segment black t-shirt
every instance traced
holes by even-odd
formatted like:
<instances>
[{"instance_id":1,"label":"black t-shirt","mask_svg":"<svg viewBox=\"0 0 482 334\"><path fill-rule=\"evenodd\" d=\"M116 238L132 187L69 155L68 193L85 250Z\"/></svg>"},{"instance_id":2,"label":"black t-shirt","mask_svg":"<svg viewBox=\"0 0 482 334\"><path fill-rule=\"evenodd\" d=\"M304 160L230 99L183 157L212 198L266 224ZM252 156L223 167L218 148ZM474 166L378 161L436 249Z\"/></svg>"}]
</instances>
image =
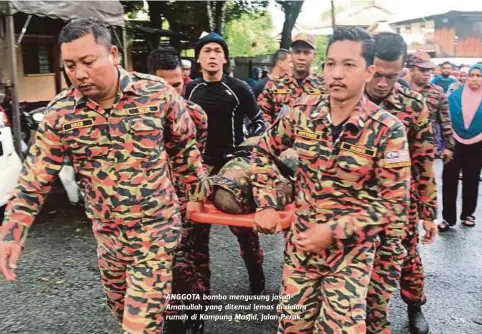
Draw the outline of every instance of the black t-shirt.
<instances>
[{"instance_id":1,"label":"black t-shirt","mask_svg":"<svg viewBox=\"0 0 482 334\"><path fill-rule=\"evenodd\" d=\"M237 145L241 144L246 139L243 130L245 116L250 120L250 127L247 132L251 136L259 135L264 132L265 127L262 116L253 93L249 86L245 82L238 79L227 76L223 76L222 80L217 82L207 82L202 79L197 79L187 84L185 97L189 100L203 108L207 115L208 119L208 135L206 147L205 158L207 163L215 165L224 161L225 156L232 153Z\"/></svg>"},{"instance_id":2,"label":"black t-shirt","mask_svg":"<svg viewBox=\"0 0 482 334\"><path fill-rule=\"evenodd\" d=\"M338 138L343 130L344 126L348 119L348 118L344 120L344 121L337 125L331 124L331 129L333 137L333 141L335 142Z\"/></svg>"}]
</instances>

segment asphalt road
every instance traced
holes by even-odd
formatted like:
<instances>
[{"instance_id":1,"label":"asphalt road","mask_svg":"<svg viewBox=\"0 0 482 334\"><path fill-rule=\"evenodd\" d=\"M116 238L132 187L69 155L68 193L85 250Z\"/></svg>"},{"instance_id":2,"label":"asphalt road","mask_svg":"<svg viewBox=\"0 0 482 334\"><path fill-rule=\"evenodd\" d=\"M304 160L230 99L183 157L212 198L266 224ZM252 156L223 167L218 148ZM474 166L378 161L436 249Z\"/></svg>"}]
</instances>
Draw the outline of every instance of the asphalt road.
<instances>
[{"instance_id":1,"label":"asphalt road","mask_svg":"<svg viewBox=\"0 0 482 334\"><path fill-rule=\"evenodd\" d=\"M18 281L12 285L0 280L0 333L51 334L122 333L107 308L100 284L96 263L95 242L88 222L80 211L71 207L63 194L53 194L31 231L18 273ZM482 220L473 230L459 226L439 236L433 245L420 247L426 273L426 291L428 302L424 309L434 334L482 334L482 243ZM235 237L224 227L214 227L211 237L211 250L212 286L213 294L232 295L242 295L250 293L247 274L239 254ZM267 278L267 294L277 294L279 289L283 244L280 236L262 236L262 245L265 250L265 270ZM222 334L229 333L276 333L276 321L208 321L206 333ZM393 301L390 315L394 333L408 333L405 305L400 300L397 293ZM482 219L482 200L479 200L478 217ZM247 311L230 311L223 314L254 313ZM214 304L239 304L240 302L221 301ZM221 313L212 310L213 315ZM275 302L265 302L267 306Z\"/></svg>"}]
</instances>

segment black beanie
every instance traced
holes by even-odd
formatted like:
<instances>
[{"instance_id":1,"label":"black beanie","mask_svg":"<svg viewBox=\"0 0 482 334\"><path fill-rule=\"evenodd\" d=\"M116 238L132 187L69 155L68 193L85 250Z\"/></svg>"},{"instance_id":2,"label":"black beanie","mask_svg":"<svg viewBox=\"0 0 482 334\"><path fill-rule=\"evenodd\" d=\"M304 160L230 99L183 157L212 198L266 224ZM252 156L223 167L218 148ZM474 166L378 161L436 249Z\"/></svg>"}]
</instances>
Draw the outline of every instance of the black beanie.
<instances>
[{"instance_id":1,"label":"black beanie","mask_svg":"<svg viewBox=\"0 0 482 334\"><path fill-rule=\"evenodd\" d=\"M216 43L220 45L223 49L225 56L226 60L230 59L229 58L229 50L226 42L223 38L223 37L213 31L205 36L199 39L199 40L195 47L195 58L198 59L199 57L200 50L201 50L203 46L209 43Z\"/></svg>"}]
</instances>

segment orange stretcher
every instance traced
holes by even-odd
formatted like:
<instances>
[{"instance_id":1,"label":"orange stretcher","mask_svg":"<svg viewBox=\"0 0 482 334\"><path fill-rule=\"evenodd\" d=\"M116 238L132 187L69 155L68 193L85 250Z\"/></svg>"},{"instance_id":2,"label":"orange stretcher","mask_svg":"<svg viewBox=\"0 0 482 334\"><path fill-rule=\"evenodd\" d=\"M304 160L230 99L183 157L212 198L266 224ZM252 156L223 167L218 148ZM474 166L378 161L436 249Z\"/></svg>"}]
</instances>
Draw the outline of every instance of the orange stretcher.
<instances>
[{"instance_id":1,"label":"orange stretcher","mask_svg":"<svg viewBox=\"0 0 482 334\"><path fill-rule=\"evenodd\" d=\"M216 209L213 203L207 202L204 204L205 212L200 213L198 212L192 214L191 219L194 223L199 223L245 227L253 227L255 213L247 214L228 214ZM283 211L279 211L281 219L282 228L285 229L289 228L294 212L294 204L288 204Z\"/></svg>"}]
</instances>

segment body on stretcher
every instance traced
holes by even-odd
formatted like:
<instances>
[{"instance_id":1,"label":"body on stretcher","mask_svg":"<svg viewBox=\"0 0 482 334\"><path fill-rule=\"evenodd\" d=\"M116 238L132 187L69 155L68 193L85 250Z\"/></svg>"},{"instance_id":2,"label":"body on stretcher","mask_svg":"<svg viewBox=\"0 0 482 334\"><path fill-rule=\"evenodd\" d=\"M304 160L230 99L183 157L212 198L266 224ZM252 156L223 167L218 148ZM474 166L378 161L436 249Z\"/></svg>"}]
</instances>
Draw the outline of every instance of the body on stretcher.
<instances>
[{"instance_id":1,"label":"body on stretcher","mask_svg":"<svg viewBox=\"0 0 482 334\"><path fill-rule=\"evenodd\" d=\"M248 227L252 228L254 224L254 219L255 213L247 214L228 214L218 210L211 202L206 202L204 206L205 212L200 213L196 212L192 214L191 219L196 223L200 223L220 225L225 225L243 227ZM294 204L288 204L283 211L279 211L281 222L283 229L289 228L294 212L295 207Z\"/></svg>"}]
</instances>

